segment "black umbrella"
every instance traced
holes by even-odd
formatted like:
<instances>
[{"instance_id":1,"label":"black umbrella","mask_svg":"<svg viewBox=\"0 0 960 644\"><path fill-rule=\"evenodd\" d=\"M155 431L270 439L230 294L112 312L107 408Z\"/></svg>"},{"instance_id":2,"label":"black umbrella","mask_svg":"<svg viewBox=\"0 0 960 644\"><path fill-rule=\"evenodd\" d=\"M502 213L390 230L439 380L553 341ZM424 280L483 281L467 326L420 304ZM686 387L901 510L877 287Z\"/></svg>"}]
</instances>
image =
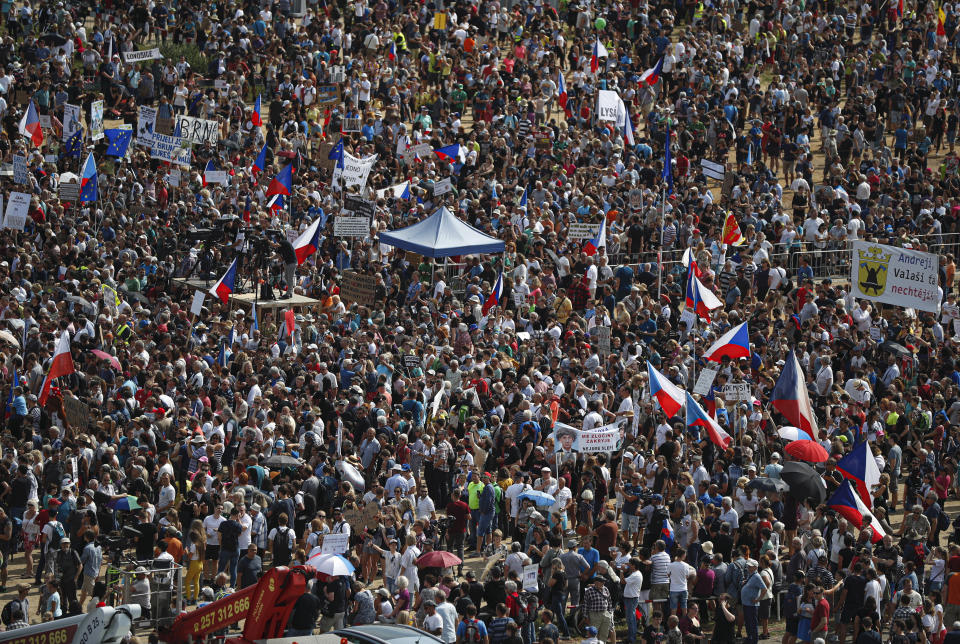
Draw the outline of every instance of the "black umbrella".
<instances>
[{"instance_id":1,"label":"black umbrella","mask_svg":"<svg viewBox=\"0 0 960 644\"><path fill-rule=\"evenodd\" d=\"M902 357L912 357L913 353L909 349L898 343L890 341L886 341L880 345L880 349L881 349Z\"/></svg>"},{"instance_id":2,"label":"black umbrella","mask_svg":"<svg viewBox=\"0 0 960 644\"><path fill-rule=\"evenodd\" d=\"M798 500L809 499L817 506L826 500L827 492L826 485L822 477L813 467L806 463L798 461L788 461L783 466L781 477L789 486L789 494Z\"/></svg>"},{"instance_id":3,"label":"black umbrella","mask_svg":"<svg viewBox=\"0 0 960 644\"><path fill-rule=\"evenodd\" d=\"M261 465L270 468L297 467L302 464L301 460L289 455L283 454L272 456L264 460Z\"/></svg>"},{"instance_id":4,"label":"black umbrella","mask_svg":"<svg viewBox=\"0 0 960 644\"><path fill-rule=\"evenodd\" d=\"M135 291L131 291L121 288L120 291L126 298L135 300L142 304L149 304L150 302L149 298L142 293Z\"/></svg>"},{"instance_id":5,"label":"black umbrella","mask_svg":"<svg viewBox=\"0 0 960 644\"><path fill-rule=\"evenodd\" d=\"M746 485L746 489L755 489L764 492L768 492L785 493L791 488L786 482L781 479L777 479L766 477L759 477L749 481Z\"/></svg>"},{"instance_id":6,"label":"black umbrella","mask_svg":"<svg viewBox=\"0 0 960 644\"><path fill-rule=\"evenodd\" d=\"M68 42L65 37L57 33L48 33L43 35L39 39L40 41L53 47L59 47L64 45Z\"/></svg>"}]
</instances>

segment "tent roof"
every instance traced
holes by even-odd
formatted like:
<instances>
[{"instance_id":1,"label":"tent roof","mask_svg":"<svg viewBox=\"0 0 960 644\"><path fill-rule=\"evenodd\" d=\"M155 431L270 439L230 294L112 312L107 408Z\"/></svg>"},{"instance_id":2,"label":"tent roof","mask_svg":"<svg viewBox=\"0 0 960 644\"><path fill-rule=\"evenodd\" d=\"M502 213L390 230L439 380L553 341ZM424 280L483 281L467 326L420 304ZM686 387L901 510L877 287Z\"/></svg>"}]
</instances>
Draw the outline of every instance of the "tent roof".
<instances>
[{"instance_id":1,"label":"tent roof","mask_svg":"<svg viewBox=\"0 0 960 644\"><path fill-rule=\"evenodd\" d=\"M478 230L459 219L445 207L441 207L426 219L403 229L380 233L379 238L381 243L418 253L433 258L485 253L499 253L504 251L505 243Z\"/></svg>"}]
</instances>

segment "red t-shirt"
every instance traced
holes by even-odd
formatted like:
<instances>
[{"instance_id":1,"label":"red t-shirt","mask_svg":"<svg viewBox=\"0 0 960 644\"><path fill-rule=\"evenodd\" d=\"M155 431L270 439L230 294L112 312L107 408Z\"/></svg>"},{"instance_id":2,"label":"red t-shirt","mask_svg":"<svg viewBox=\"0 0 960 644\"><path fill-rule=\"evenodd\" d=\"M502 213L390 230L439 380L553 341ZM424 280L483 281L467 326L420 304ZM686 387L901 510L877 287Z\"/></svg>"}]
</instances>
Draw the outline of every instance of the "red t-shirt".
<instances>
[{"instance_id":1,"label":"red t-shirt","mask_svg":"<svg viewBox=\"0 0 960 644\"><path fill-rule=\"evenodd\" d=\"M829 621L830 612L830 608L829 604L825 598L821 598L815 607L811 623L811 631L817 631L818 627L822 627L825 622Z\"/></svg>"},{"instance_id":2,"label":"red t-shirt","mask_svg":"<svg viewBox=\"0 0 960 644\"><path fill-rule=\"evenodd\" d=\"M463 501L458 499L449 503L447 507L447 515L453 517L454 521L450 528L451 534L462 534L466 532L467 520L470 510L468 504Z\"/></svg>"}]
</instances>

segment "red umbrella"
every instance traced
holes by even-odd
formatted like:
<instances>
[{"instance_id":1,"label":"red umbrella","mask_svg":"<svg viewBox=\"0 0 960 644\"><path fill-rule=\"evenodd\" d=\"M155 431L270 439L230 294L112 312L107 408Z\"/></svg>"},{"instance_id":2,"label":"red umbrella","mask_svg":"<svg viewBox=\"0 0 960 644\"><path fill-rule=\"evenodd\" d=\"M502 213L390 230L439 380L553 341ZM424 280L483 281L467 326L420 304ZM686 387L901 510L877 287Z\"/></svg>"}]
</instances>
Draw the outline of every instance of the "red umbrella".
<instances>
[{"instance_id":1,"label":"red umbrella","mask_svg":"<svg viewBox=\"0 0 960 644\"><path fill-rule=\"evenodd\" d=\"M108 360L113 367L118 371L122 371L122 367L119 361L116 357L111 355L104 351L100 350L92 350L91 353L99 358L104 360Z\"/></svg>"},{"instance_id":2,"label":"red umbrella","mask_svg":"<svg viewBox=\"0 0 960 644\"><path fill-rule=\"evenodd\" d=\"M444 568L462 564L462 560L452 553L445 551L432 551L423 555L416 560L417 567L431 567Z\"/></svg>"},{"instance_id":3,"label":"red umbrella","mask_svg":"<svg viewBox=\"0 0 960 644\"><path fill-rule=\"evenodd\" d=\"M828 459L829 455L823 447L817 442L810 440L795 440L788 443L785 448L785 451L796 459L814 463L824 462Z\"/></svg>"}]
</instances>

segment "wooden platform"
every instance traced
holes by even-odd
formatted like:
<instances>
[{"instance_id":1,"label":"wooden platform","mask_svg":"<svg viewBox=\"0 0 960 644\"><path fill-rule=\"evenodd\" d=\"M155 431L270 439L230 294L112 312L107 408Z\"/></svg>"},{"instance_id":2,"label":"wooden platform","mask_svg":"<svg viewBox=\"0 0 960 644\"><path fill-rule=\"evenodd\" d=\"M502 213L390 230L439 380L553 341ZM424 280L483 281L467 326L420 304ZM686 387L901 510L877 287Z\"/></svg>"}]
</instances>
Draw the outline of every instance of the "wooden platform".
<instances>
[{"instance_id":1,"label":"wooden platform","mask_svg":"<svg viewBox=\"0 0 960 644\"><path fill-rule=\"evenodd\" d=\"M175 284L182 287L194 289L196 290L207 291L216 284L217 280L216 279L210 280L196 279L192 278L188 279L182 278L172 278L171 281Z\"/></svg>"}]
</instances>

